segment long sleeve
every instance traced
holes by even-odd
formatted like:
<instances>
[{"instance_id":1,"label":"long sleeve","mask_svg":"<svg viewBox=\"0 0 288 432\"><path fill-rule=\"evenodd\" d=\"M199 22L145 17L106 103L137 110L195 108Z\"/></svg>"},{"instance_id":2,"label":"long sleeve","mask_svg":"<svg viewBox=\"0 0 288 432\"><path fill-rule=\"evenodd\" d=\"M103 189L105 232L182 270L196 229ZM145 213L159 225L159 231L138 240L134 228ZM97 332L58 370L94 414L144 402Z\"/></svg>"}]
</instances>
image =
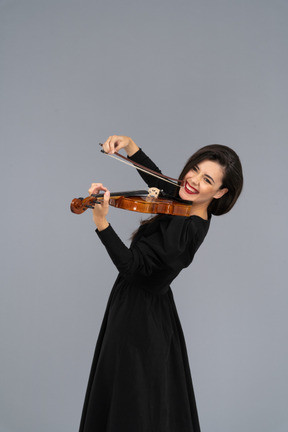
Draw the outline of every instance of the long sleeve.
<instances>
[{"instance_id":1,"label":"long sleeve","mask_svg":"<svg viewBox=\"0 0 288 432\"><path fill-rule=\"evenodd\" d=\"M147 183L148 187L156 187L161 190L168 194L173 196L176 194L178 187L173 185L172 184L139 170L137 171L146 183ZM142 149L139 149L134 155L128 158L133 162L136 162L140 164L161 174L161 171L151 159L144 153Z\"/></svg>"},{"instance_id":2,"label":"long sleeve","mask_svg":"<svg viewBox=\"0 0 288 432\"><path fill-rule=\"evenodd\" d=\"M209 224L197 217L188 218L173 216L163 216L156 221L150 224L142 226L136 239L132 243L130 249L125 245L113 229L111 225L106 229L97 233L115 266L124 278L131 281L137 279L139 285L149 286L150 285L169 285L182 269L188 266L192 261L195 253L205 237Z\"/></svg>"}]
</instances>

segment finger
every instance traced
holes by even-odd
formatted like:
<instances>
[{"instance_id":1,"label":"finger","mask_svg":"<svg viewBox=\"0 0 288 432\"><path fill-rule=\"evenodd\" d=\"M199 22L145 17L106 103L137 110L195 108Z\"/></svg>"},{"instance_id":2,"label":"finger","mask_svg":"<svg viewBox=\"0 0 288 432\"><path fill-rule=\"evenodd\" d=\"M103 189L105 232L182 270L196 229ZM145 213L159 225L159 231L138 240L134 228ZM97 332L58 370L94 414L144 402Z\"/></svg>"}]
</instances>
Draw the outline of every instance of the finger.
<instances>
[{"instance_id":1,"label":"finger","mask_svg":"<svg viewBox=\"0 0 288 432\"><path fill-rule=\"evenodd\" d=\"M106 142L104 143L103 148L106 153L113 154L115 153L117 149L122 137L117 135L112 135L114 136L110 136Z\"/></svg>"},{"instance_id":2,"label":"finger","mask_svg":"<svg viewBox=\"0 0 288 432\"><path fill-rule=\"evenodd\" d=\"M97 185L100 185L96 183L92 183L90 189L89 187L88 191L90 195L93 194L97 194L99 190L99 186Z\"/></svg>"},{"instance_id":3,"label":"finger","mask_svg":"<svg viewBox=\"0 0 288 432\"><path fill-rule=\"evenodd\" d=\"M110 154L115 152L115 148L117 140L119 137L116 135L112 135L114 136L109 136L109 137L103 145L103 149L106 153Z\"/></svg>"},{"instance_id":4,"label":"finger","mask_svg":"<svg viewBox=\"0 0 288 432\"><path fill-rule=\"evenodd\" d=\"M104 193L103 202L103 207L108 208L109 204L110 195L110 191L108 190Z\"/></svg>"},{"instance_id":5,"label":"finger","mask_svg":"<svg viewBox=\"0 0 288 432\"><path fill-rule=\"evenodd\" d=\"M106 190L107 192L107 188L101 183L92 183L90 189L89 187L88 191L90 195L93 194L98 194L101 190L105 192Z\"/></svg>"},{"instance_id":6,"label":"finger","mask_svg":"<svg viewBox=\"0 0 288 432\"><path fill-rule=\"evenodd\" d=\"M114 135L110 137L109 144L109 153L111 154L115 153L115 149L118 138L118 136Z\"/></svg>"},{"instance_id":7,"label":"finger","mask_svg":"<svg viewBox=\"0 0 288 432\"><path fill-rule=\"evenodd\" d=\"M103 147L102 147L105 153L109 153L110 151L110 143L112 136L109 136L107 140L104 142Z\"/></svg>"}]
</instances>

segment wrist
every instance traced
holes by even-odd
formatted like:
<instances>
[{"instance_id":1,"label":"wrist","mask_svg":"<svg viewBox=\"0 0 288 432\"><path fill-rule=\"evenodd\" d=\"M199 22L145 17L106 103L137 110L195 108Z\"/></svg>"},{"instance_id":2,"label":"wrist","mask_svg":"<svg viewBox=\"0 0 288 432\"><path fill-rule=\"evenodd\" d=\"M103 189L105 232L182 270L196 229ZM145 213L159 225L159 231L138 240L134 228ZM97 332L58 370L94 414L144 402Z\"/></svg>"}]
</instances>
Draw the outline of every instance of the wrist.
<instances>
[{"instance_id":1,"label":"wrist","mask_svg":"<svg viewBox=\"0 0 288 432\"><path fill-rule=\"evenodd\" d=\"M139 148L134 141L130 138L129 143L125 148L125 150L128 156L130 157L134 155L139 149Z\"/></svg>"},{"instance_id":2,"label":"wrist","mask_svg":"<svg viewBox=\"0 0 288 432\"><path fill-rule=\"evenodd\" d=\"M104 219L100 219L94 220L96 226L98 230L98 231L102 231L106 229L109 225L109 224L106 218Z\"/></svg>"}]
</instances>

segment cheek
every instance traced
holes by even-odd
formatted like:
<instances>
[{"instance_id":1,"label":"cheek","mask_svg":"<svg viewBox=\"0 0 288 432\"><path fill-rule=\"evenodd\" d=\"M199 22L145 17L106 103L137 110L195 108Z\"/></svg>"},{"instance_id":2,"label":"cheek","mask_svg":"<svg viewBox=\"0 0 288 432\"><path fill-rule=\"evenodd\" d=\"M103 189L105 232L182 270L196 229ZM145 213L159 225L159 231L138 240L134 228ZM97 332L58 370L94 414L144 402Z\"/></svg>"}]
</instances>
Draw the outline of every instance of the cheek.
<instances>
[{"instance_id":1,"label":"cheek","mask_svg":"<svg viewBox=\"0 0 288 432\"><path fill-rule=\"evenodd\" d=\"M192 177L192 174L189 172L184 176L183 181L185 181Z\"/></svg>"},{"instance_id":2,"label":"cheek","mask_svg":"<svg viewBox=\"0 0 288 432\"><path fill-rule=\"evenodd\" d=\"M204 181L202 186L205 191L211 191L211 193L214 189L213 185L210 184Z\"/></svg>"},{"instance_id":3,"label":"cheek","mask_svg":"<svg viewBox=\"0 0 288 432\"><path fill-rule=\"evenodd\" d=\"M206 183L203 187L202 191L212 196L218 191L218 187L217 189L214 185L210 185Z\"/></svg>"}]
</instances>

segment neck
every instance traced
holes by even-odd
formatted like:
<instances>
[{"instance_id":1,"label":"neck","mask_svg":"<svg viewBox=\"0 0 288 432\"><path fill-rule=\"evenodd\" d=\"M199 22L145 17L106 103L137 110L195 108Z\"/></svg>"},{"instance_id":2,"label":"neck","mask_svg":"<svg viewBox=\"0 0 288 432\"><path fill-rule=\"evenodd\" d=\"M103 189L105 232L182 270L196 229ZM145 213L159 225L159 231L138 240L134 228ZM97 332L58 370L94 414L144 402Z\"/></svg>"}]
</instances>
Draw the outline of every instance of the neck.
<instances>
[{"instance_id":1,"label":"neck","mask_svg":"<svg viewBox=\"0 0 288 432\"><path fill-rule=\"evenodd\" d=\"M205 220L208 220L208 206L206 205L201 205L193 204L192 207L193 215L198 216Z\"/></svg>"}]
</instances>

